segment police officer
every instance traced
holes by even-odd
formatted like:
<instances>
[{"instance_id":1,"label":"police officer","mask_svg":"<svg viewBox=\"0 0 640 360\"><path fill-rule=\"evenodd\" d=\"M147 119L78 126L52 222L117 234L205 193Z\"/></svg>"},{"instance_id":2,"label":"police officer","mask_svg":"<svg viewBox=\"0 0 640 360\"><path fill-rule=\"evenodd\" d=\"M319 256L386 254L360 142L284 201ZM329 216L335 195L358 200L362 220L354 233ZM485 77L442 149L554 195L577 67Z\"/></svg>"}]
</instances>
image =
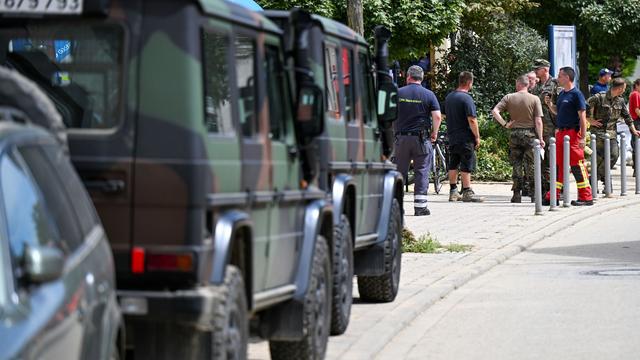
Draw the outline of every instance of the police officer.
<instances>
[{"instance_id":1,"label":"police officer","mask_svg":"<svg viewBox=\"0 0 640 360\"><path fill-rule=\"evenodd\" d=\"M596 135L596 145L598 161L598 171L599 179L604 182L604 140L605 134L609 134L611 139L610 144L611 168L615 165L619 156L619 146L617 140L617 123L621 118L625 122L634 136L639 135L634 126L633 120L629 112L623 96L626 89L626 82L621 78L617 78L612 81L610 89L605 92L598 93L587 100L587 117L591 127L590 129L591 133Z\"/></svg>"},{"instance_id":2,"label":"police officer","mask_svg":"<svg viewBox=\"0 0 640 360\"><path fill-rule=\"evenodd\" d=\"M436 141L441 121L441 116L439 102L433 92L421 86L424 76L424 71L420 66L414 65L408 69L406 79L407 85L398 90L398 118L395 124L395 161L400 172L404 175L406 180L409 164L413 159L415 178L414 201L415 216L431 215L427 206L427 195L429 184L429 176L432 166L432 142Z\"/></svg>"},{"instance_id":3,"label":"police officer","mask_svg":"<svg viewBox=\"0 0 640 360\"><path fill-rule=\"evenodd\" d=\"M533 69L539 81L530 93L539 97L542 105L543 115L542 119L543 125L543 137L546 143L545 152L548 153L549 138L555 136L556 124L556 116L550 111L548 106L545 101L545 97L549 96L551 104L555 104L559 93L562 89L559 85L557 79L553 78L549 72L550 66L549 61L542 59L538 59L534 61ZM541 165L543 179L542 184L543 194L549 190L549 165L548 161L543 161Z\"/></svg>"}]
</instances>

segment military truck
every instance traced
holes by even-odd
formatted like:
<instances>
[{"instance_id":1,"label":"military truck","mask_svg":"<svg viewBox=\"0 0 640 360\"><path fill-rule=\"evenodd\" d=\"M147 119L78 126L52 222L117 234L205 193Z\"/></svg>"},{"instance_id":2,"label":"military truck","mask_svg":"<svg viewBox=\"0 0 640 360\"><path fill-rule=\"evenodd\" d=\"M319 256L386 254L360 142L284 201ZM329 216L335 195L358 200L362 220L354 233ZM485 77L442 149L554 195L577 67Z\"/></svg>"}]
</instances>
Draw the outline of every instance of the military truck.
<instances>
[{"instance_id":1,"label":"military truck","mask_svg":"<svg viewBox=\"0 0 640 360\"><path fill-rule=\"evenodd\" d=\"M1 1L0 6L0 61L38 84L53 102L66 125L70 156L93 200L108 235L114 255L119 299L125 317L128 354L140 359L245 358L249 329L269 340L272 358L317 359L324 357L330 325L331 273L331 249L333 245L333 207L325 192L306 181L315 163L303 142L323 133L322 97L315 87L297 86L295 110L284 65L282 31L265 17L221 0L92 0L40 1ZM0 100L22 105L27 94Z\"/></svg>"},{"instance_id":2,"label":"military truck","mask_svg":"<svg viewBox=\"0 0 640 360\"><path fill-rule=\"evenodd\" d=\"M376 47L375 66L365 39L341 23L296 9L292 11L266 11L265 14L283 28L288 49L290 68L295 69L295 82L307 88L312 84L318 88L324 99L324 133L312 140L310 147L319 154L319 168L318 185L333 199L335 232L331 250L333 258L332 334L341 334L347 329L352 301L352 274L357 275L359 295L362 300L380 302L394 301L398 291L400 275L403 186L403 180L395 165L385 159L390 153L391 122L397 118L396 94L398 88L391 82L387 64L389 31L381 27L375 28Z\"/></svg>"}]
</instances>

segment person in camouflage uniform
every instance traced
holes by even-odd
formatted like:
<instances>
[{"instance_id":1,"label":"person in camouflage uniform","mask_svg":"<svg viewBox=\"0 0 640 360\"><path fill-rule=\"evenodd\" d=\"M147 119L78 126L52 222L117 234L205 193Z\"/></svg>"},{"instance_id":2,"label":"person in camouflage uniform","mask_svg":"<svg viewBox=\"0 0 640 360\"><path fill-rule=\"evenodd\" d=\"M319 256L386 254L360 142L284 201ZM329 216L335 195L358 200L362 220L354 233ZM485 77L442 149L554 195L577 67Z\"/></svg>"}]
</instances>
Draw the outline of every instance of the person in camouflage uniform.
<instances>
[{"instance_id":1,"label":"person in camouflage uniform","mask_svg":"<svg viewBox=\"0 0 640 360\"><path fill-rule=\"evenodd\" d=\"M506 128L511 129L510 138L510 149L509 156L512 167L513 192L512 203L521 203L521 191L533 195L534 173L534 164L533 143L536 138L540 139L541 144L544 148L545 143L542 137L543 128L542 121L542 108L540 99L528 92L529 79L527 75L522 75L516 81L516 92L505 95L492 111L494 118ZM512 119L507 124L501 117L502 111L508 111Z\"/></svg>"},{"instance_id":2,"label":"person in camouflage uniform","mask_svg":"<svg viewBox=\"0 0 640 360\"><path fill-rule=\"evenodd\" d=\"M534 61L533 70L540 81L535 86L531 93L539 97L542 104L543 115L542 119L543 125L543 138L546 140L545 153L549 154L549 144L548 139L555 136L556 124L556 116L550 111L548 106L545 102L545 96L550 96L552 104L555 104L559 93L562 89L559 87L557 79L553 78L549 72L550 66L549 61L542 59L538 59ZM550 174L548 161L542 161L541 165L542 175L542 188L544 194L549 190L549 184Z\"/></svg>"},{"instance_id":3,"label":"person in camouflage uniform","mask_svg":"<svg viewBox=\"0 0 640 360\"><path fill-rule=\"evenodd\" d=\"M587 101L587 117L591 127L591 133L596 135L596 147L598 162L598 179L604 182L604 141L605 134L609 134L610 138L610 152L611 160L610 164L612 168L617 162L619 155L619 146L617 140L617 123L621 118L625 122L634 136L638 136L638 132L635 128L624 99L622 96L626 89L626 82L621 78L617 78L612 81L611 88L606 92L602 92L590 97Z\"/></svg>"}]
</instances>

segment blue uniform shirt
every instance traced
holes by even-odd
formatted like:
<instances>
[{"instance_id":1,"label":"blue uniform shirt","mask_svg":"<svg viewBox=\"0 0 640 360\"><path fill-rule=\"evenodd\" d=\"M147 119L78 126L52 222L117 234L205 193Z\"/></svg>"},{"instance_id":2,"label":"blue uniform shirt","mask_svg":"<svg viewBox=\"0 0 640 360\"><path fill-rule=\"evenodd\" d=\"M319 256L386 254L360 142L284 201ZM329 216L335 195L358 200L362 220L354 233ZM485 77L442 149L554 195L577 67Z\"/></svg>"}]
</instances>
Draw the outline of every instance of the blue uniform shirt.
<instances>
[{"instance_id":1,"label":"blue uniform shirt","mask_svg":"<svg viewBox=\"0 0 640 360\"><path fill-rule=\"evenodd\" d=\"M419 84L410 84L403 87L398 90L398 117L395 123L394 131L399 132L415 132L424 130L428 132L431 126L431 111L440 111L440 105L434 93L430 90L424 88Z\"/></svg>"},{"instance_id":2,"label":"blue uniform shirt","mask_svg":"<svg viewBox=\"0 0 640 360\"><path fill-rule=\"evenodd\" d=\"M475 104L471 96L467 92L455 90L446 97L445 106L447 129L450 144L460 144L474 142L475 138L469 124L468 120L468 116L477 117Z\"/></svg>"},{"instance_id":3,"label":"blue uniform shirt","mask_svg":"<svg viewBox=\"0 0 640 360\"><path fill-rule=\"evenodd\" d=\"M590 94L593 95L600 93L600 92L604 92L608 91L608 85L606 84L601 84L600 82L596 82L592 87L590 91Z\"/></svg>"},{"instance_id":4,"label":"blue uniform shirt","mask_svg":"<svg viewBox=\"0 0 640 360\"><path fill-rule=\"evenodd\" d=\"M556 122L558 128L578 128L580 127L578 112L580 110L586 110L586 104L585 99L581 92L575 87L568 91L563 90L559 95L557 99L557 118Z\"/></svg>"}]
</instances>

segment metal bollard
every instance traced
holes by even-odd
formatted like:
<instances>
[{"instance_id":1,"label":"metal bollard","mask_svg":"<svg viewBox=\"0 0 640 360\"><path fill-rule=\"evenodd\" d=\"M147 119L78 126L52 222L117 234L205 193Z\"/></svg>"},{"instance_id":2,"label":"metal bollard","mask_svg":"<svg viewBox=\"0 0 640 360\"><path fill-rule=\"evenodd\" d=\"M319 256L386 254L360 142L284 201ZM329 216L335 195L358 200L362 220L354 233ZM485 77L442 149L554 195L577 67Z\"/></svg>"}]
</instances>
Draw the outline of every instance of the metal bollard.
<instances>
[{"instance_id":1,"label":"metal bollard","mask_svg":"<svg viewBox=\"0 0 640 360\"><path fill-rule=\"evenodd\" d=\"M550 193L550 211L557 211L557 194L556 190L557 186L556 181L557 183L556 146L556 141L555 137L549 137L549 158L550 180L550 187L549 185Z\"/></svg>"},{"instance_id":2,"label":"metal bollard","mask_svg":"<svg viewBox=\"0 0 640 360\"><path fill-rule=\"evenodd\" d=\"M611 169L610 140L610 135L607 133L604 140L604 171L605 187L604 196L608 198L612 197L612 189L610 167Z\"/></svg>"},{"instance_id":3,"label":"metal bollard","mask_svg":"<svg viewBox=\"0 0 640 360\"><path fill-rule=\"evenodd\" d=\"M621 173L620 172L621 179L621 189L620 196L627 196L626 171L626 134L622 133L620 141L620 151Z\"/></svg>"},{"instance_id":4,"label":"metal bollard","mask_svg":"<svg viewBox=\"0 0 640 360\"><path fill-rule=\"evenodd\" d=\"M591 134L591 147L592 151L591 158L591 182L592 194L593 200L597 198L598 191L598 187L597 154L597 139L595 134Z\"/></svg>"},{"instance_id":5,"label":"metal bollard","mask_svg":"<svg viewBox=\"0 0 640 360\"><path fill-rule=\"evenodd\" d=\"M563 154L563 207L570 207L570 188L569 184L570 168L570 139L569 135L564 135Z\"/></svg>"},{"instance_id":6,"label":"metal bollard","mask_svg":"<svg viewBox=\"0 0 640 360\"><path fill-rule=\"evenodd\" d=\"M635 141L635 149L634 168L636 189L635 192L636 194L640 194L640 137L638 137Z\"/></svg>"},{"instance_id":7,"label":"metal bollard","mask_svg":"<svg viewBox=\"0 0 640 360\"><path fill-rule=\"evenodd\" d=\"M535 190L534 194L535 198L535 215L542 215L542 191L541 184L542 186L541 173L541 150L540 141L536 138L534 141L534 178Z\"/></svg>"}]
</instances>

